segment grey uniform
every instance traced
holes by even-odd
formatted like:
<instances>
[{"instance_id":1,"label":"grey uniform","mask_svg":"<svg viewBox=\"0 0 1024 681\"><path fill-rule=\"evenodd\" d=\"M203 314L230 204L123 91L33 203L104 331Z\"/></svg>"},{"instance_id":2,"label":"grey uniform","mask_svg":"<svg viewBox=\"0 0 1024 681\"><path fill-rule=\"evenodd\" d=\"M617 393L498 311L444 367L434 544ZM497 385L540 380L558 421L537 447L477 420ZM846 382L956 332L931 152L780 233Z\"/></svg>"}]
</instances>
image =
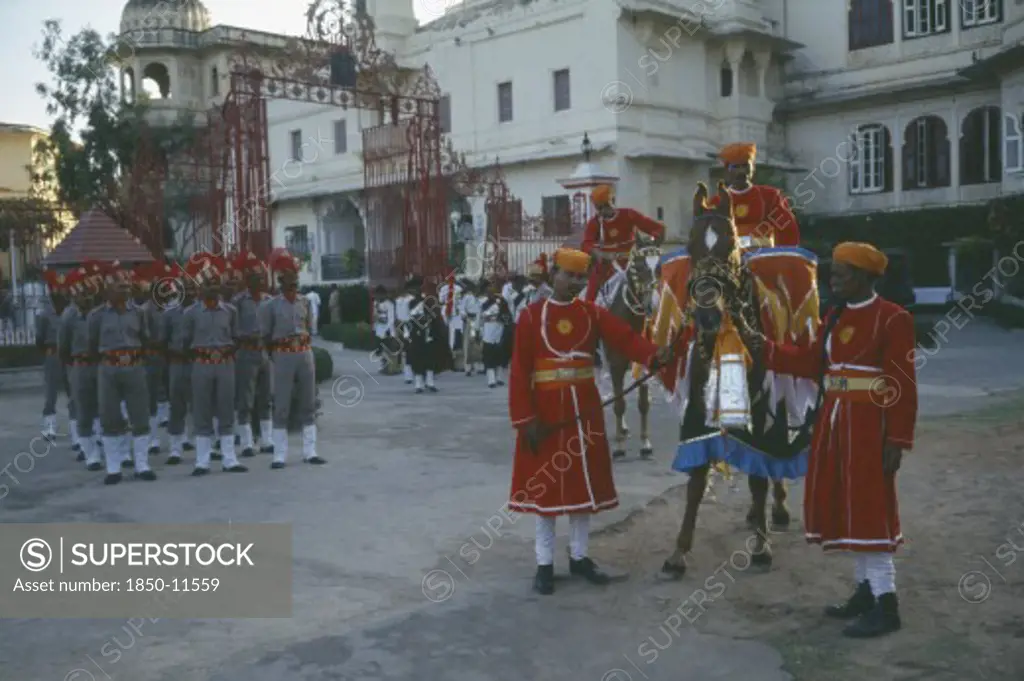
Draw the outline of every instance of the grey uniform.
<instances>
[{"instance_id":1,"label":"grey uniform","mask_svg":"<svg viewBox=\"0 0 1024 681\"><path fill-rule=\"evenodd\" d=\"M63 390L69 397L69 415L70 419L75 419L74 406L68 386L66 369L58 350L58 345L60 325L60 317L49 300L41 314L36 317L36 344L46 352L43 365L44 371L45 394L43 412L44 417L53 416L56 412L56 404L59 391Z\"/></svg>"},{"instance_id":2,"label":"grey uniform","mask_svg":"<svg viewBox=\"0 0 1024 681\"><path fill-rule=\"evenodd\" d=\"M184 347L190 351L193 361L191 380L193 419L196 435L200 437L215 437L212 418L216 417L220 436L231 436L234 424L235 386L235 368L234 357L237 322L237 312L231 305L220 301L210 308L204 301L199 301L187 310L184 317Z\"/></svg>"},{"instance_id":3,"label":"grey uniform","mask_svg":"<svg viewBox=\"0 0 1024 681\"><path fill-rule=\"evenodd\" d=\"M192 364L186 353L185 340L185 314L188 308L180 305L164 312L161 319L162 325L162 339L167 351L169 382L169 395L170 407L168 433L173 436L184 435L188 409L192 399L191 390L191 382Z\"/></svg>"},{"instance_id":4,"label":"grey uniform","mask_svg":"<svg viewBox=\"0 0 1024 681\"><path fill-rule=\"evenodd\" d=\"M302 427L314 425L316 392L314 361L310 341L312 319L308 301L303 296L297 296L293 303L281 294L262 304L261 308L262 332L267 346L271 349L273 393L273 427L279 430L288 428L293 393L298 390L297 401L299 412L296 419Z\"/></svg>"},{"instance_id":5,"label":"grey uniform","mask_svg":"<svg viewBox=\"0 0 1024 681\"><path fill-rule=\"evenodd\" d=\"M126 402L129 422L133 436L138 437L149 435L149 399L142 353L144 345L148 340L143 312L140 308L131 306L119 311L109 303L91 311L87 319L90 354L99 355L101 360L97 373L100 421L105 437L123 434L124 426L120 403Z\"/></svg>"},{"instance_id":6,"label":"grey uniform","mask_svg":"<svg viewBox=\"0 0 1024 681\"><path fill-rule=\"evenodd\" d=\"M98 415L97 363L95 356L90 354L88 326L87 322L89 311L80 309L75 303L70 303L61 316L58 344L59 355L67 368L71 394L75 407L79 437L86 441L92 437L94 421Z\"/></svg>"},{"instance_id":7,"label":"grey uniform","mask_svg":"<svg viewBox=\"0 0 1024 681\"><path fill-rule=\"evenodd\" d=\"M237 312L237 333L239 348L236 363L237 416L239 425L249 424L254 416L260 421L270 418L271 368L269 359L263 340L261 310L262 305L270 300L270 296L262 292L257 299L247 290L238 294L231 301Z\"/></svg>"},{"instance_id":8,"label":"grey uniform","mask_svg":"<svg viewBox=\"0 0 1024 681\"><path fill-rule=\"evenodd\" d=\"M163 376L165 369L165 358L159 347L162 341L161 322L163 311L154 300L148 300L140 306L143 312L147 335L149 340L145 364L149 399L149 413L151 418L155 418L157 414L158 403L166 399L163 380Z\"/></svg>"}]
</instances>

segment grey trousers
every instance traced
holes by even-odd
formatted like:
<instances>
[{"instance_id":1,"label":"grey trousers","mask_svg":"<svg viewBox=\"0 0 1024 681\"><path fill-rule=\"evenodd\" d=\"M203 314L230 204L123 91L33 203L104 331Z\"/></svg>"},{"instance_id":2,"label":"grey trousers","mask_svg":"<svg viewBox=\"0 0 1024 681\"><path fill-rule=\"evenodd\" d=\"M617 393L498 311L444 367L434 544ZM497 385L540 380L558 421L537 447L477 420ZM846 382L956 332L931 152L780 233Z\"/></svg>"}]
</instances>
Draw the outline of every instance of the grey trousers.
<instances>
[{"instance_id":1,"label":"grey trousers","mask_svg":"<svg viewBox=\"0 0 1024 681\"><path fill-rule=\"evenodd\" d=\"M121 410L121 402L125 402L127 406L129 423L133 437L137 437L149 434L149 398L145 370L142 364L131 366L116 366L102 363L98 370L99 413L104 435L112 437L124 434L125 425Z\"/></svg>"},{"instance_id":2,"label":"grey trousers","mask_svg":"<svg viewBox=\"0 0 1024 681\"><path fill-rule=\"evenodd\" d=\"M254 417L261 421L270 418L270 400L272 388L271 368L269 358L265 352L248 349L240 349L236 355L236 391L237 399L236 406L238 423L242 425L249 424Z\"/></svg>"},{"instance_id":3,"label":"grey trousers","mask_svg":"<svg viewBox=\"0 0 1024 681\"><path fill-rule=\"evenodd\" d=\"M70 380L71 393L74 401L78 428L78 434L80 438L92 437L94 421L98 416L98 366L74 365L67 367Z\"/></svg>"},{"instance_id":4,"label":"grey trousers","mask_svg":"<svg viewBox=\"0 0 1024 681\"><path fill-rule=\"evenodd\" d=\"M150 416L156 416L157 412L158 403L164 399L163 372L164 357L151 356L146 358L145 369L149 399L149 405L148 405Z\"/></svg>"},{"instance_id":5,"label":"grey trousers","mask_svg":"<svg viewBox=\"0 0 1024 681\"><path fill-rule=\"evenodd\" d=\"M301 352L276 352L272 354L273 376L273 428L278 429L288 429L293 394L297 391L299 413L296 418L302 426L315 425L316 395L315 370L312 350Z\"/></svg>"},{"instance_id":6,"label":"grey trousers","mask_svg":"<svg viewBox=\"0 0 1024 681\"><path fill-rule=\"evenodd\" d=\"M69 399L68 406L69 418L76 419L74 399L69 388L68 381L67 369L62 360L57 354L47 354L44 359L43 366L45 392L43 412L43 416L51 416L56 414L56 405L59 392L63 390Z\"/></svg>"},{"instance_id":7,"label":"grey trousers","mask_svg":"<svg viewBox=\"0 0 1024 681\"><path fill-rule=\"evenodd\" d=\"M210 437L232 435L235 417L235 364L233 360L215 364L198 362L193 363L191 375L193 424L195 435L199 437ZM219 434L214 432L213 422L213 417L217 417Z\"/></svg>"},{"instance_id":8,"label":"grey trousers","mask_svg":"<svg viewBox=\"0 0 1024 681\"><path fill-rule=\"evenodd\" d=\"M185 434L186 419L192 398L191 376L193 363L184 361L173 361L168 364L169 379L170 383L169 390L169 396L170 409L168 427L168 434L173 435L181 435Z\"/></svg>"}]
</instances>

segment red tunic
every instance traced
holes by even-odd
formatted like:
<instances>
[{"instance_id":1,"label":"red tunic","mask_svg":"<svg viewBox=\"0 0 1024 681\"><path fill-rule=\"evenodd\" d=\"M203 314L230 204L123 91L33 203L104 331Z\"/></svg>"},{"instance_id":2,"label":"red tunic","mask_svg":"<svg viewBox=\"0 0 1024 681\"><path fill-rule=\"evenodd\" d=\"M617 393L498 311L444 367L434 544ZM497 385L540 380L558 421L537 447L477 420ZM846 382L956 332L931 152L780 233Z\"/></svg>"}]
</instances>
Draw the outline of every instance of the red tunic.
<instances>
[{"instance_id":1,"label":"red tunic","mask_svg":"<svg viewBox=\"0 0 1024 681\"><path fill-rule=\"evenodd\" d=\"M828 375L848 378L848 392L826 392L813 432L809 468L805 483L804 518L807 542L821 544L825 550L846 550L872 552L892 552L903 542L894 476L883 473L883 444L892 444L908 450L912 448L917 408L917 391L914 360L915 334L912 315L897 305L877 296L868 301L848 307L841 315L828 340ZM766 343L766 362L770 369L800 377L818 379L824 369L821 337L812 347Z\"/></svg>"},{"instance_id":2,"label":"red tunic","mask_svg":"<svg viewBox=\"0 0 1024 681\"><path fill-rule=\"evenodd\" d=\"M613 508L618 504L600 394L593 376L550 380L552 370L562 367L572 373L592 371L596 342L601 339L610 347L633 361L648 365L658 348L631 330L627 324L604 309L578 299L564 304L547 298L529 305L523 312L517 324L509 377L510 415L513 426L520 428L535 419L556 428L543 440L537 453L530 451L521 432L517 436L513 466L509 508L517 512L554 516L572 513L593 513Z\"/></svg>"},{"instance_id":3,"label":"red tunic","mask_svg":"<svg viewBox=\"0 0 1024 681\"><path fill-rule=\"evenodd\" d=\"M732 197L735 221L739 236L773 240L774 246L799 246L800 242L799 228L795 217L781 191L776 188L765 185L752 185L745 190L729 190ZM717 206L719 200L717 194L708 200L710 206Z\"/></svg>"},{"instance_id":4,"label":"red tunic","mask_svg":"<svg viewBox=\"0 0 1024 681\"><path fill-rule=\"evenodd\" d=\"M590 219L585 228L580 249L589 254L596 247L604 251L615 253L620 265L624 265L635 244L636 229L658 239L664 237L665 226L660 222L647 217L638 211L628 208L619 208L611 219L604 219L598 215ZM594 301L601 286L614 274L614 266L611 262L600 261L592 270L584 296L585 300Z\"/></svg>"}]
</instances>

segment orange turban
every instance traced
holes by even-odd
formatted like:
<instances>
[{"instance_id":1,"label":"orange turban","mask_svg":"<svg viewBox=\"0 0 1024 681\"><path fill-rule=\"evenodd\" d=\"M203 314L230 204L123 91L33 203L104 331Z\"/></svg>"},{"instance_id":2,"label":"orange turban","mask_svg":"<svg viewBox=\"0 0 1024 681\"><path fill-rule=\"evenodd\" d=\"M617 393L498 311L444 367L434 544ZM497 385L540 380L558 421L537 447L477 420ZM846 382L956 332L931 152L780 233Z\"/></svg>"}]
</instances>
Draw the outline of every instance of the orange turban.
<instances>
[{"instance_id":1,"label":"orange turban","mask_svg":"<svg viewBox=\"0 0 1024 681\"><path fill-rule=\"evenodd\" d=\"M594 188L591 193L591 199L595 206L608 205L614 197L614 191L611 185L605 184L601 184Z\"/></svg>"},{"instance_id":2,"label":"orange turban","mask_svg":"<svg viewBox=\"0 0 1024 681\"><path fill-rule=\"evenodd\" d=\"M752 143L733 143L723 147L719 154L719 157L725 165L741 165L747 163L752 163L756 160L757 150L756 144Z\"/></svg>"},{"instance_id":3,"label":"orange turban","mask_svg":"<svg viewBox=\"0 0 1024 681\"><path fill-rule=\"evenodd\" d=\"M558 268L570 273L579 274L584 274L589 270L591 258L588 254L578 250L565 248L561 248L555 252L554 263Z\"/></svg>"},{"instance_id":4,"label":"orange turban","mask_svg":"<svg viewBox=\"0 0 1024 681\"><path fill-rule=\"evenodd\" d=\"M877 276L882 276L886 269L888 261L887 256L871 244L859 242L845 242L837 245L833 252L833 262L842 263L864 270Z\"/></svg>"}]
</instances>

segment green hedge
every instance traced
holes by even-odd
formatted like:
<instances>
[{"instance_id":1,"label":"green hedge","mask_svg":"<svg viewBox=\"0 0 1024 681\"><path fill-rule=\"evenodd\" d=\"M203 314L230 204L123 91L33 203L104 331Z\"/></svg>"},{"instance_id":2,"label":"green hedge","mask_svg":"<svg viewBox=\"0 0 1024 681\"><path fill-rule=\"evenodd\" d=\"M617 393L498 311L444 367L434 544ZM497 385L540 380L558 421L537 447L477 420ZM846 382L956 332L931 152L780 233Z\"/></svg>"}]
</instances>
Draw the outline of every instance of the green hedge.
<instances>
[{"instance_id":1,"label":"green hedge","mask_svg":"<svg viewBox=\"0 0 1024 681\"><path fill-rule=\"evenodd\" d=\"M363 322L353 323L331 324L321 328L320 333L324 340L343 343L346 349L351 349L371 351L377 348L377 340L369 323Z\"/></svg>"},{"instance_id":2,"label":"green hedge","mask_svg":"<svg viewBox=\"0 0 1024 681\"><path fill-rule=\"evenodd\" d=\"M33 345L19 345L17 346L0 346L0 369L18 368L27 367L37 367L42 365L44 355Z\"/></svg>"},{"instance_id":3,"label":"green hedge","mask_svg":"<svg viewBox=\"0 0 1024 681\"><path fill-rule=\"evenodd\" d=\"M340 305L342 317L341 323L356 323L361 322L370 323L369 288L365 285L340 286ZM304 288L303 291L315 290L319 295L321 299L319 322L321 329L325 326L339 323L339 320L331 319L330 298L333 288L332 286L313 286Z\"/></svg>"},{"instance_id":4,"label":"green hedge","mask_svg":"<svg viewBox=\"0 0 1024 681\"><path fill-rule=\"evenodd\" d=\"M315 347L313 349L315 368L315 379L318 384L333 378L334 369L333 360L329 352L323 348Z\"/></svg>"}]
</instances>

